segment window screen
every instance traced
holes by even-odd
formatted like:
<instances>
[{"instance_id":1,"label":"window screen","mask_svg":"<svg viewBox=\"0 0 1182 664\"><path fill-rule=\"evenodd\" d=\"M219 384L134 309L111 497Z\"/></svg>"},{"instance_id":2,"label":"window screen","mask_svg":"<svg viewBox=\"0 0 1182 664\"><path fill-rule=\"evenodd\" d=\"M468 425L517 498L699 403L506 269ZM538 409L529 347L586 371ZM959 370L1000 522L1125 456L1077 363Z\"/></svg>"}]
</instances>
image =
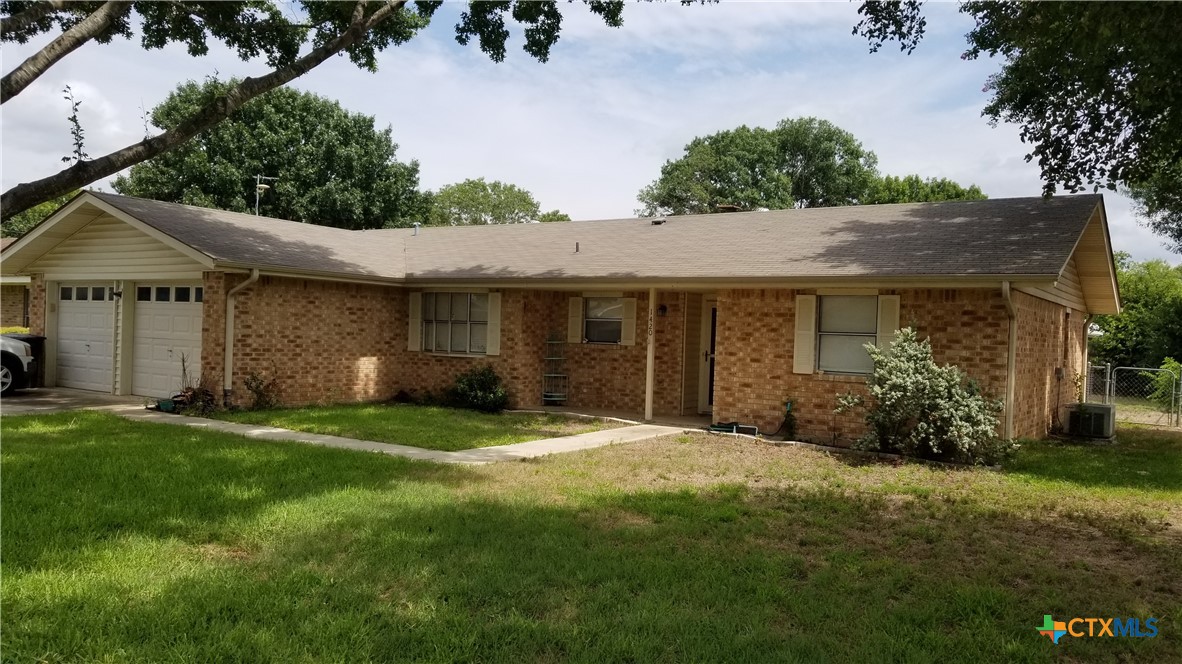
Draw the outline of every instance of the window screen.
<instances>
[{"instance_id":1,"label":"window screen","mask_svg":"<svg viewBox=\"0 0 1182 664\"><path fill-rule=\"evenodd\" d=\"M483 293L423 293L422 298L422 346L424 350L444 353L467 354L485 354L487 349L487 331L489 311L488 295Z\"/></svg>"},{"instance_id":2,"label":"window screen","mask_svg":"<svg viewBox=\"0 0 1182 664\"><path fill-rule=\"evenodd\" d=\"M877 296L820 296L819 300L818 349L817 367L825 372L866 374L872 372L873 364L863 345L876 342L878 309Z\"/></svg>"},{"instance_id":3,"label":"window screen","mask_svg":"<svg viewBox=\"0 0 1182 664\"><path fill-rule=\"evenodd\" d=\"M587 297L584 301L584 337L588 343L620 343L622 336L622 322L624 310L624 298L600 297Z\"/></svg>"}]
</instances>

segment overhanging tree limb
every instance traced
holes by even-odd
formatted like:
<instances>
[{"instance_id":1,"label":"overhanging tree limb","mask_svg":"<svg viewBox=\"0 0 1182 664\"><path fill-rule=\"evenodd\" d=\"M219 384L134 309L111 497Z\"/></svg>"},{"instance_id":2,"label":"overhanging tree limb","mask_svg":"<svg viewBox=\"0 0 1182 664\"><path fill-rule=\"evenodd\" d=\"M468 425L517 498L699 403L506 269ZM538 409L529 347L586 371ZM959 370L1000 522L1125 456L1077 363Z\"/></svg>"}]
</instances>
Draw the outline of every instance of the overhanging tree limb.
<instances>
[{"instance_id":1,"label":"overhanging tree limb","mask_svg":"<svg viewBox=\"0 0 1182 664\"><path fill-rule=\"evenodd\" d=\"M20 13L5 17L0 17L0 34L19 30L52 12L59 11L67 5L66 0L50 0L39 2Z\"/></svg>"},{"instance_id":2,"label":"overhanging tree limb","mask_svg":"<svg viewBox=\"0 0 1182 664\"><path fill-rule=\"evenodd\" d=\"M126 0L109 0L79 23L71 28L5 75L0 83L0 105L17 95L59 61L67 55L89 41L109 26L112 20L130 9L131 2Z\"/></svg>"},{"instance_id":3,"label":"overhanging tree limb","mask_svg":"<svg viewBox=\"0 0 1182 664\"><path fill-rule=\"evenodd\" d=\"M306 73L329 58L356 43L375 27L402 9L407 0L390 0L367 18L365 12L366 0L359 0L354 10L350 26L339 35L288 65L257 78L246 78L225 93L211 100L174 128L93 160L80 161L54 175L31 182L18 184L0 196L0 215L6 219L40 202L81 187L175 148L207 128L217 124L253 98L279 87Z\"/></svg>"}]
</instances>

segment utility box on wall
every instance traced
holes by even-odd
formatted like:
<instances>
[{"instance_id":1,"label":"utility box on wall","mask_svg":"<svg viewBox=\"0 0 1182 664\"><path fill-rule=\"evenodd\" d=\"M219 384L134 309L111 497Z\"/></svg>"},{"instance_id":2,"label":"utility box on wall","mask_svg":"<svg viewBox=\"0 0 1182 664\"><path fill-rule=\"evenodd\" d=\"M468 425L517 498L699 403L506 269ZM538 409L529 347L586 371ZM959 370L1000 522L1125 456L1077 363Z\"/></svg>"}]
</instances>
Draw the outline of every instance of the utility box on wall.
<instances>
[{"instance_id":1,"label":"utility box on wall","mask_svg":"<svg viewBox=\"0 0 1182 664\"><path fill-rule=\"evenodd\" d=\"M1073 405L1069 408L1068 427L1068 433L1072 435L1093 438L1113 438L1115 434L1115 405L1109 404L1078 403Z\"/></svg>"}]
</instances>

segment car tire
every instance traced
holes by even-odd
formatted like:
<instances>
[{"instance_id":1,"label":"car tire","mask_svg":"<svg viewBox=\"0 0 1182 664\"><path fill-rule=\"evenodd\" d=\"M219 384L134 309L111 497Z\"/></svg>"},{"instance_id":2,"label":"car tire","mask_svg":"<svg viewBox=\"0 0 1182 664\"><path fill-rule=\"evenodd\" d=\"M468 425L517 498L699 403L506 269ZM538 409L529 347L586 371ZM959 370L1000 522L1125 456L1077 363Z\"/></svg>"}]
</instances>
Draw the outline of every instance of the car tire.
<instances>
[{"instance_id":1,"label":"car tire","mask_svg":"<svg viewBox=\"0 0 1182 664\"><path fill-rule=\"evenodd\" d=\"M12 358L5 356L0 359L0 396L8 396L19 387L24 384L24 372L20 362Z\"/></svg>"}]
</instances>

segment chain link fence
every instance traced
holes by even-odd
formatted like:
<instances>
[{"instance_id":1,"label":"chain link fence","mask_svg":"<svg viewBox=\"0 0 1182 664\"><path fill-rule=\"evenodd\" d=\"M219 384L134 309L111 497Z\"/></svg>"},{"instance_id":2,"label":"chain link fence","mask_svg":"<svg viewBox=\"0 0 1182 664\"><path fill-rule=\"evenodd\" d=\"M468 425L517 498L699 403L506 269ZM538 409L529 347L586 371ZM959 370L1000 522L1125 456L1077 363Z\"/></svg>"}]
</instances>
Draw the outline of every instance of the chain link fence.
<instances>
[{"instance_id":1,"label":"chain link fence","mask_svg":"<svg viewBox=\"0 0 1182 664\"><path fill-rule=\"evenodd\" d=\"M1143 367L1113 367L1109 365L1089 366L1085 394L1085 402L1115 404L1116 421L1165 426L1182 427L1182 377L1164 369Z\"/></svg>"}]
</instances>

